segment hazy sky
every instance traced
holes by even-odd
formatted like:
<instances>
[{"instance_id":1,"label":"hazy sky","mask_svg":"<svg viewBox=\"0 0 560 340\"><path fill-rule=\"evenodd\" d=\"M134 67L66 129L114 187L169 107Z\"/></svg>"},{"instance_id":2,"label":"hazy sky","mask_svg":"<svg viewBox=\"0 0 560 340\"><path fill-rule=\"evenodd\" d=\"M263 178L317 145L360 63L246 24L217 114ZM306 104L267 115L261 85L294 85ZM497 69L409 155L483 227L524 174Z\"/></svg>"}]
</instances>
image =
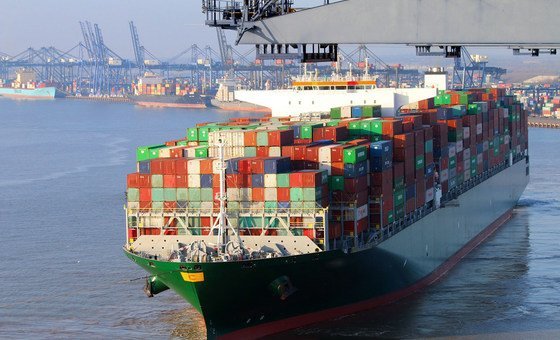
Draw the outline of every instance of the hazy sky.
<instances>
[{"instance_id":1,"label":"hazy sky","mask_svg":"<svg viewBox=\"0 0 560 340\"><path fill-rule=\"evenodd\" d=\"M202 47L208 44L217 45L216 32L212 29L204 26L205 15L201 11L201 1L197 0L63 0L0 0L0 51L12 55L31 47L53 46L63 50L68 50L82 40L79 22L87 20L100 25L106 45L123 57L129 57L133 55L128 22L132 19L137 26L142 44L151 52L164 59L175 55L195 43Z\"/></svg>"},{"instance_id":2,"label":"hazy sky","mask_svg":"<svg viewBox=\"0 0 560 340\"><path fill-rule=\"evenodd\" d=\"M142 44L159 58L164 60L174 56L183 51L195 43L202 47L209 45L217 47L217 40L215 30L204 25L205 16L201 11L201 0L16 0L0 0L0 51L13 56L29 47L53 46L65 52L79 43L82 39L79 21L88 21L100 24L106 45L124 58L133 58L133 54L128 23L132 19L137 26ZM372 50L388 63L419 63L440 66L448 65L451 61L440 57L434 58L416 57L414 47L402 46L373 46ZM491 56L490 64L500 64L510 60L514 64L559 62L560 56L534 58L526 57L512 57L512 52L504 48L481 49L469 48L470 53L481 53ZM296 7L303 7L320 3L324 0L296 0ZM234 32L228 34L229 41L233 42Z\"/></svg>"}]
</instances>

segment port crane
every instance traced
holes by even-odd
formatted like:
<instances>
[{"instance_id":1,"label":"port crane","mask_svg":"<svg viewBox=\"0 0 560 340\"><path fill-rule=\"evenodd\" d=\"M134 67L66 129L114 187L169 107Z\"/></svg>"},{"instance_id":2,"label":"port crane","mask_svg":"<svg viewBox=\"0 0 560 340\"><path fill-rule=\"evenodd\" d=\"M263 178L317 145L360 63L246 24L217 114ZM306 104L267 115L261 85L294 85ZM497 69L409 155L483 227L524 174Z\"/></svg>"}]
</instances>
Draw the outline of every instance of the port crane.
<instances>
[{"instance_id":1,"label":"port crane","mask_svg":"<svg viewBox=\"0 0 560 340\"><path fill-rule=\"evenodd\" d=\"M293 5L294 0L257 0L239 1L202 0L202 8L206 15L206 25L236 30L238 43L255 45L266 51L284 50L288 47L302 49L302 61L336 61L338 44L400 44L414 46L418 55L442 55L453 58L459 57L464 46L499 46L512 49L515 55L528 54L534 56L544 53L555 54L560 44L555 20L560 16L560 8L547 0L521 1L489 0L483 1L447 0L363 0L325 1L323 5L298 11Z\"/></svg>"}]
</instances>

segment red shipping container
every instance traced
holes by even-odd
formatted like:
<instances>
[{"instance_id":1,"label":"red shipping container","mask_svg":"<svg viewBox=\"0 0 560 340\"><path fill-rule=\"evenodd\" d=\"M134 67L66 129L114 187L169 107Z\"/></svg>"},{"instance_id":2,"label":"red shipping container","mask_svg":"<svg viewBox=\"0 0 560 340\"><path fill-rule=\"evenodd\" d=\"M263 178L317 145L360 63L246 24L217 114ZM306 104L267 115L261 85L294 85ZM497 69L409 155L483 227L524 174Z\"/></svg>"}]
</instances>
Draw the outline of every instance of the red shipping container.
<instances>
[{"instance_id":1,"label":"red shipping container","mask_svg":"<svg viewBox=\"0 0 560 340\"><path fill-rule=\"evenodd\" d=\"M151 194L152 189L150 188L141 188L140 187L139 192L140 201L149 202L151 202L152 199Z\"/></svg>"},{"instance_id":2,"label":"red shipping container","mask_svg":"<svg viewBox=\"0 0 560 340\"><path fill-rule=\"evenodd\" d=\"M130 188L138 188L140 187L139 178L138 180L139 174L137 173L130 173L132 174L127 174L127 187Z\"/></svg>"},{"instance_id":3,"label":"red shipping container","mask_svg":"<svg viewBox=\"0 0 560 340\"><path fill-rule=\"evenodd\" d=\"M165 201L164 204L164 210L167 211L171 211L177 208L176 203L175 201Z\"/></svg>"},{"instance_id":4,"label":"red shipping container","mask_svg":"<svg viewBox=\"0 0 560 340\"><path fill-rule=\"evenodd\" d=\"M408 122L404 122L403 120L402 127L403 133L410 133L414 131L414 123L409 121Z\"/></svg>"},{"instance_id":5,"label":"red shipping container","mask_svg":"<svg viewBox=\"0 0 560 340\"><path fill-rule=\"evenodd\" d=\"M383 127L382 125L382 130L383 136L390 137L392 137L397 134L401 134L403 132L402 127L402 121L399 119L395 119L387 118L382 121Z\"/></svg>"},{"instance_id":6,"label":"red shipping container","mask_svg":"<svg viewBox=\"0 0 560 340\"><path fill-rule=\"evenodd\" d=\"M151 201L151 192L150 194L150 201L140 201L139 204L140 210L147 210L151 209L152 206Z\"/></svg>"},{"instance_id":7,"label":"red shipping container","mask_svg":"<svg viewBox=\"0 0 560 340\"><path fill-rule=\"evenodd\" d=\"M348 128L345 126L338 126L334 127L326 127L325 130L324 138L328 140L339 141L348 139L349 135Z\"/></svg>"},{"instance_id":8,"label":"red shipping container","mask_svg":"<svg viewBox=\"0 0 560 340\"><path fill-rule=\"evenodd\" d=\"M434 135L433 132L433 127L431 126L425 126L423 127L424 135L424 141L432 140Z\"/></svg>"},{"instance_id":9,"label":"red shipping container","mask_svg":"<svg viewBox=\"0 0 560 340\"><path fill-rule=\"evenodd\" d=\"M330 239L334 239L338 238L342 236L342 224L339 222L329 222L329 227L328 225L329 231L329 237Z\"/></svg>"},{"instance_id":10,"label":"red shipping container","mask_svg":"<svg viewBox=\"0 0 560 340\"><path fill-rule=\"evenodd\" d=\"M145 174L138 174L138 186L141 188L151 188L151 175Z\"/></svg>"},{"instance_id":11,"label":"red shipping container","mask_svg":"<svg viewBox=\"0 0 560 340\"><path fill-rule=\"evenodd\" d=\"M175 166L174 164L176 174L184 175L188 175L188 159L184 158L176 158L178 159L174 159L174 160Z\"/></svg>"},{"instance_id":12,"label":"red shipping container","mask_svg":"<svg viewBox=\"0 0 560 340\"><path fill-rule=\"evenodd\" d=\"M331 175L334 176L344 176L344 163L342 162L334 162L332 163L331 164Z\"/></svg>"},{"instance_id":13,"label":"red shipping container","mask_svg":"<svg viewBox=\"0 0 560 340\"><path fill-rule=\"evenodd\" d=\"M403 148L414 147L414 134L409 132L409 133L400 134L394 135L393 140L393 145L395 149L398 148Z\"/></svg>"},{"instance_id":14,"label":"red shipping container","mask_svg":"<svg viewBox=\"0 0 560 340\"><path fill-rule=\"evenodd\" d=\"M175 174L175 160L173 159L164 159L162 160L163 170L163 174L166 175L171 175Z\"/></svg>"},{"instance_id":15,"label":"red shipping container","mask_svg":"<svg viewBox=\"0 0 560 340\"><path fill-rule=\"evenodd\" d=\"M256 174L264 174L264 160L265 159L256 157L251 159L250 164L251 169L251 173Z\"/></svg>"},{"instance_id":16,"label":"red shipping container","mask_svg":"<svg viewBox=\"0 0 560 340\"><path fill-rule=\"evenodd\" d=\"M305 150L306 150L306 155L305 160L313 162L318 162L319 160L319 146L315 146L311 147L307 147Z\"/></svg>"},{"instance_id":17,"label":"red shipping container","mask_svg":"<svg viewBox=\"0 0 560 340\"><path fill-rule=\"evenodd\" d=\"M293 147L293 154L292 159L295 160L302 160L302 161L306 159L306 146L304 145L298 145Z\"/></svg>"},{"instance_id":18,"label":"red shipping container","mask_svg":"<svg viewBox=\"0 0 560 340\"><path fill-rule=\"evenodd\" d=\"M418 130L422 130L422 116L420 115L415 114L413 115L405 115L401 116L403 123L407 123L411 122L412 123L412 127L414 131Z\"/></svg>"},{"instance_id":19,"label":"red shipping container","mask_svg":"<svg viewBox=\"0 0 560 340\"><path fill-rule=\"evenodd\" d=\"M268 134L268 145L271 146L281 146L290 145L294 144L294 132L291 128L290 130L279 130L269 131Z\"/></svg>"},{"instance_id":20,"label":"red shipping container","mask_svg":"<svg viewBox=\"0 0 560 340\"><path fill-rule=\"evenodd\" d=\"M418 130L414 132L414 138L415 156L419 156L424 154L424 131L422 130Z\"/></svg>"},{"instance_id":21,"label":"red shipping container","mask_svg":"<svg viewBox=\"0 0 560 340\"><path fill-rule=\"evenodd\" d=\"M174 175L175 177L176 188L187 188L188 186L188 179L187 175L180 174L182 175L176 174L178 175Z\"/></svg>"},{"instance_id":22,"label":"red shipping container","mask_svg":"<svg viewBox=\"0 0 560 340\"><path fill-rule=\"evenodd\" d=\"M339 145L341 146L337 146L330 149L331 151L331 162L343 162L343 156L344 150L346 147L347 146Z\"/></svg>"},{"instance_id":23,"label":"red shipping container","mask_svg":"<svg viewBox=\"0 0 560 340\"><path fill-rule=\"evenodd\" d=\"M294 144L297 145L307 145L312 143L314 141L311 139L294 139Z\"/></svg>"},{"instance_id":24,"label":"red shipping container","mask_svg":"<svg viewBox=\"0 0 560 340\"><path fill-rule=\"evenodd\" d=\"M200 162L200 174L212 174L213 172L213 164L214 160L212 159L201 159Z\"/></svg>"},{"instance_id":25,"label":"red shipping container","mask_svg":"<svg viewBox=\"0 0 560 340\"><path fill-rule=\"evenodd\" d=\"M256 148L256 153L257 157L268 157L269 155L269 147L265 146L260 146Z\"/></svg>"},{"instance_id":26,"label":"red shipping container","mask_svg":"<svg viewBox=\"0 0 560 340\"><path fill-rule=\"evenodd\" d=\"M420 207L424 205L425 204L425 200L426 184L424 180L418 180L416 184L416 207Z\"/></svg>"},{"instance_id":27,"label":"red shipping container","mask_svg":"<svg viewBox=\"0 0 560 340\"><path fill-rule=\"evenodd\" d=\"M304 171L299 173L303 174L302 175L302 186L308 188L313 188L318 187L322 185L322 171ZM290 185L292 184L291 179L291 174L290 177Z\"/></svg>"},{"instance_id":28,"label":"red shipping container","mask_svg":"<svg viewBox=\"0 0 560 340\"><path fill-rule=\"evenodd\" d=\"M226 174L226 184L227 188L240 188L244 187L244 176L241 174Z\"/></svg>"},{"instance_id":29,"label":"red shipping container","mask_svg":"<svg viewBox=\"0 0 560 340\"><path fill-rule=\"evenodd\" d=\"M312 132L313 140L314 141L322 140L325 139L325 129L323 128L314 128Z\"/></svg>"},{"instance_id":30,"label":"red shipping container","mask_svg":"<svg viewBox=\"0 0 560 340\"><path fill-rule=\"evenodd\" d=\"M290 180L290 187L297 187L299 188L304 186L303 183L303 173L298 171L299 172L292 172L289 174Z\"/></svg>"},{"instance_id":31,"label":"red shipping container","mask_svg":"<svg viewBox=\"0 0 560 340\"><path fill-rule=\"evenodd\" d=\"M393 180L393 170L394 169L391 168L387 169L382 172L375 172L371 174L371 185L374 186L383 186L388 185L392 186Z\"/></svg>"},{"instance_id":32,"label":"red shipping container","mask_svg":"<svg viewBox=\"0 0 560 340\"><path fill-rule=\"evenodd\" d=\"M266 189L262 188L252 188L252 201L255 202L264 202L265 198L264 191Z\"/></svg>"},{"instance_id":33,"label":"red shipping container","mask_svg":"<svg viewBox=\"0 0 560 340\"><path fill-rule=\"evenodd\" d=\"M415 210L416 206L415 207L416 202L415 198L410 198L412 199L408 199L405 204L405 213L408 214L412 213Z\"/></svg>"},{"instance_id":34,"label":"red shipping container","mask_svg":"<svg viewBox=\"0 0 560 340\"><path fill-rule=\"evenodd\" d=\"M424 154L425 159L424 163L426 164L430 164L433 163L434 159L433 157L433 153L432 152L428 152Z\"/></svg>"},{"instance_id":35,"label":"red shipping container","mask_svg":"<svg viewBox=\"0 0 560 340\"><path fill-rule=\"evenodd\" d=\"M166 188L175 188L177 187L176 182L176 175L163 175L163 187Z\"/></svg>"},{"instance_id":36,"label":"red shipping container","mask_svg":"<svg viewBox=\"0 0 560 340\"><path fill-rule=\"evenodd\" d=\"M290 188L277 188L277 201L282 202L289 202L290 200Z\"/></svg>"},{"instance_id":37,"label":"red shipping container","mask_svg":"<svg viewBox=\"0 0 560 340\"><path fill-rule=\"evenodd\" d=\"M422 124L427 125L435 125L437 122L437 109L429 109L431 110L424 111L420 113L422 117Z\"/></svg>"},{"instance_id":38,"label":"red shipping container","mask_svg":"<svg viewBox=\"0 0 560 340\"><path fill-rule=\"evenodd\" d=\"M406 148L395 148L393 158L397 161L405 162L408 160L412 159L413 163L414 161L414 145L411 146Z\"/></svg>"},{"instance_id":39,"label":"red shipping container","mask_svg":"<svg viewBox=\"0 0 560 340\"><path fill-rule=\"evenodd\" d=\"M426 110L433 109L434 107L434 98L427 98L429 99L422 100L418 102L418 106L419 110Z\"/></svg>"},{"instance_id":40,"label":"red shipping container","mask_svg":"<svg viewBox=\"0 0 560 340\"><path fill-rule=\"evenodd\" d=\"M182 158L183 156L183 152L186 147L183 147L179 148L175 148L170 150L170 158Z\"/></svg>"},{"instance_id":41,"label":"red shipping container","mask_svg":"<svg viewBox=\"0 0 560 340\"><path fill-rule=\"evenodd\" d=\"M367 175L363 175L365 176L360 176L356 178L348 178L344 179L344 191L350 193L355 193L364 189L368 187L367 182Z\"/></svg>"},{"instance_id":42,"label":"red shipping container","mask_svg":"<svg viewBox=\"0 0 560 340\"><path fill-rule=\"evenodd\" d=\"M393 179L396 180L402 178L404 178L404 162L393 162L393 169L392 167L393 175Z\"/></svg>"},{"instance_id":43,"label":"red shipping container","mask_svg":"<svg viewBox=\"0 0 560 340\"><path fill-rule=\"evenodd\" d=\"M244 146L257 146L257 131L255 130L249 130L244 132Z\"/></svg>"},{"instance_id":44,"label":"red shipping container","mask_svg":"<svg viewBox=\"0 0 560 340\"><path fill-rule=\"evenodd\" d=\"M150 162L150 173L153 174L164 174L164 170L163 159L152 159Z\"/></svg>"}]
</instances>

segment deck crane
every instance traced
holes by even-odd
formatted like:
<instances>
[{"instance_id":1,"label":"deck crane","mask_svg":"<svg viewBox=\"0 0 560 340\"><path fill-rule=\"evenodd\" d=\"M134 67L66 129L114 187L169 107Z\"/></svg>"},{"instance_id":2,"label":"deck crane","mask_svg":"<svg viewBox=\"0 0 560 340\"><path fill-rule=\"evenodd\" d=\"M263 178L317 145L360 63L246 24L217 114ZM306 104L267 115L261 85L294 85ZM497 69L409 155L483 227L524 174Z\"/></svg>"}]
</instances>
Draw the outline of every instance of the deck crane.
<instances>
[{"instance_id":1,"label":"deck crane","mask_svg":"<svg viewBox=\"0 0 560 340\"><path fill-rule=\"evenodd\" d=\"M202 6L206 16L206 25L237 30L237 43L269 46L268 51L274 51L287 46L302 48L302 61L335 61L339 44L398 44L414 46L418 55L441 55L453 58L460 57L463 46L500 46L512 49L515 54L521 54L525 51L534 56L544 53L556 54L560 39L557 33L556 20L560 15L560 7L551 5L550 0L517 1L495 0L476 1L452 0L365 0L325 1L324 5L296 11L293 0L250 0L246 1L214 0L202 0Z\"/></svg>"}]
</instances>

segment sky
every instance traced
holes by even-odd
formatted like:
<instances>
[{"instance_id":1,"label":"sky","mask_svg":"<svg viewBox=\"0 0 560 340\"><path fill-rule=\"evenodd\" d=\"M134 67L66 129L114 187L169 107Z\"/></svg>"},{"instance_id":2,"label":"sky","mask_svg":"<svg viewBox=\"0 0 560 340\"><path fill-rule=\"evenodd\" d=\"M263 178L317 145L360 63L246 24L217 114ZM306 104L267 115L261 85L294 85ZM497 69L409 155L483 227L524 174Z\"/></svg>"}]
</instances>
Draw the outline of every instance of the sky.
<instances>
[{"instance_id":1,"label":"sky","mask_svg":"<svg viewBox=\"0 0 560 340\"><path fill-rule=\"evenodd\" d=\"M217 41L215 29L204 26L205 15L201 9L202 0L8 0L0 0L0 52L13 56L30 47L36 48L53 46L63 51L68 51L82 41L82 37L79 21L88 21L99 24L102 30L105 44L123 58L134 59L128 23L131 19L136 24L141 42L146 49L162 60L168 59L196 44L202 48L209 44L217 51ZM432 58L416 57L414 47L402 46L372 46L372 50L387 63L418 64L437 66L447 66L451 61L441 57ZM532 58L528 57L512 57L512 51L502 48L479 49L469 48L469 52L489 55L491 66L520 65L546 64L551 61L558 65L560 56ZM304 7L322 3L323 0L296 0L296 7ZM228 32L228 41L233 44L235 32ZM235 47L245 52L248 47Z\"/></svg>"}]
</instances>

